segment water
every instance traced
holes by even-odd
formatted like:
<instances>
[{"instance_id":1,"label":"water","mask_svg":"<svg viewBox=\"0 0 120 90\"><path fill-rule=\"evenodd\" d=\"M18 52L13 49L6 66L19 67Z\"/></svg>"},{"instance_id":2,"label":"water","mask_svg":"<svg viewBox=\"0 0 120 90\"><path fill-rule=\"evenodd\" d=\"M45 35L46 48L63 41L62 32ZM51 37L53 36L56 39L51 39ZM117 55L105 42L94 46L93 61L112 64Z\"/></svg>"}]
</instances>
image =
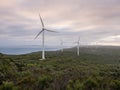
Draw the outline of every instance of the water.
<instances>
[{"instance_id":1,"label":"water","mask_svg":"<svg viewBox=\"0 0 120 90\"><path fill-rule=\"evenodd\" d=\"M39 45L39 47L37 46L21 46L17 47L0 47L0 53L7 54L12 54L10 55L14 54L17 55L21 54L25 54L29 53L34 52L42 51L42 47L41 49ZM44 50L48 51L52 51L59 50L57 48L53 47L48 47Z\"/></svg>"}]
</instances>

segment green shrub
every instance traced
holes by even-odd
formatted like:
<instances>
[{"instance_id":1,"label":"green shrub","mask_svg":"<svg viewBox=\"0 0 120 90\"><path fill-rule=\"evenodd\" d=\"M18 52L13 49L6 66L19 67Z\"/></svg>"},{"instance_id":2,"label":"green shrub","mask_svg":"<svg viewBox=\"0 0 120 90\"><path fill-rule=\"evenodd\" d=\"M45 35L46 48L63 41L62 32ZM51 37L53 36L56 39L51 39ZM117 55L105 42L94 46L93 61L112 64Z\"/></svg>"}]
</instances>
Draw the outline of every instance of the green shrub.
<instances>
[{"instance_id":1,"label":"green shrub","mask_svg":"<svg viewBox=\"0 0 120 90\"><path fill-rule=\"evenodd\" d=\"M80 82L79 80L74 80L76 81L70 80L69 81L67 86L67 90L82 90L83 86Z\"/></svg>"},{"instance_id":2,"label":"green shrub","mask_svg":"<svg viewBox=\"0 0 120 90\"><path fill-rule=\"evenodd\" d=\"M15 86L14 86L13 82L6 82L8 81L2 83L4 84L0 86L0 90L17 90L19 89Z\"/></svg>"},{"instance_id":3,"label":"green shrub","mask_svg":"<svg viewBox=\"0 0 120 90\"><path fill-rule=\"evenodd\" d=\"M96 90L97 86L98 88L98 84L95 80L88 78L90 79L87 79L84 83L84 89L87 90Z\"/></svg>"},{"instance_id":4,"label":"green shrub","mask_svg":"<svg viewBox=\"0 0 120 90\"><path fill-rule=\"evenodd\" d=\"M48 75L44 75L38 78L37 87L41 90L45 89L43 88L48 88L50 83L52 82L52 77Z\"/></svg>"},{"instance_id":5,"label":"green shrub","mask_svg":"<svg viewBox=\"0 0 120 90\"><path fill-rule=\"evenodd\" d=\"M34 84L35 80L36 79L32 76L28 76L26 77L25 77L20 80L19 81L17 84L27 84L31 85Z\"/></svg>"},{"instance_id":6,"label":"green shrub","mask_svg":"<svg viewBox=\"0 0 120 90\"><path fill-rule=\"evenodd\" d=\"M69 80L67 87L67 90L74 90L74 84L73 80Z\"/></svg>"},{"instance_id":7,"label":"green shrub","mask_svg":"<svg viewBox=\"0 0 120 90\"><path fill-rule=\"evenodd\" d=\"M77 80L75 81L74 90L82 90L83 88L83 84L79 82L81 81Z\"/></svg>"},{"instance_id":8,"label":"green shrub","mask_svg":"<svg viewBox=\"0 0 120 90\"><path fill-rule=\"evenodd\" d=\"M0 52L0 58L4 57L3 56L2 52L1 54Z\"/></svg>"},{"instance_id":9,"label":"green shrub","mask_svg":"<svg viewBox=\"0 0 120 90\"><path fill-rule=\"evenodd\" d=\"M111 81L110 85L110 89L113 90L120 90L120 81L116 80L112 80L114 81Z\"/></svg>"},{"instance_id":10,"label":"green shrub","mask_svg":"<svg viewBox=\"0 0 120 90\"><path fill-rule=\"evenodd\" d=\"M5 79L5 75L1 72L0 73L0 86Z\"/></svg>"}]
</instances>

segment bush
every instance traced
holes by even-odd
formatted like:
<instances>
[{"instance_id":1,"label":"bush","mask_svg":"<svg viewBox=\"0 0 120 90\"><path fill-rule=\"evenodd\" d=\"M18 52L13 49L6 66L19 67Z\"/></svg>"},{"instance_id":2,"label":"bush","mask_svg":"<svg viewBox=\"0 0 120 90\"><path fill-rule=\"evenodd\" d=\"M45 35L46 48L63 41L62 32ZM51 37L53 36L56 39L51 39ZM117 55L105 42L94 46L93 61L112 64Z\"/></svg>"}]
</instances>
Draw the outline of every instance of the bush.
<instances>
[{"instance_id":1,"label":"bush","mask_svg":"<svg viewBox=\"0 0 120 90\"><path fill-rule=\"evenodd\" d=\"M7 82L3 82L3 85L1 85L0 90L17 90L19 89L15 86L14 86L13 82L9 82L5 81Z\"/></svg>"},{"instance_id":2,"label":"bush","mask_svg":"<svg viewBox=\"0 0 120 90\"><path fill-rule=\"evenodd\" d=\"M79 80L77 80L75 81L74 90L82 90L83 86L82 82L81 84Z\"/></svg>"},{"instance_id":3,"label":"bush","mask_svg":"<svg viewBox=\"0 0 120 90\"><path fill-rule=\"evenodd\" d=\"M2 52L1 54L0 52L0 58L4 57L3 56Z\"/></svg>"},{"instance_id":4,"label":"bush","mask_svg":"<svg viewBox=\"0 0 120 90\"><path fill-rule=\"evenodd\" d=\"M38 78L37 86L40 90L44 90L44 88L48 88L50 83L52 82L52 77L48 75L44 75L44 76Z\"/></svg>"},{"instance_id":5,"label":"bush","mask_svg":"<svg viewBox=\"0 0 120 90\"><path fill-rule=\"evenodd\" d=\"M74 80L69 80L67 87L67 90L82 90L83 86L80 82L79 80L73 81Z\"/></svg>"},{"instance_id":6,"label":"bush","mask_svg":"<svg viewBox=\"0 0 120 90\"><path fill-rule=\"evenodd\" d=\"M84 84L84 89L87 90L96 90L97 86L98 88L98 83L94 80L93 79L89 79L85 81Z\"/></svg>"},{"instance_id":7,"label":"bush","mask_svg":"<svg viewBox=\"0 0 120 90\"><path fill-rule=\"evenodd\" d=\"M1 72L0 73L0 86L5 79L5 75Z\"/></svg>"},{"instance_id":8,"label":"bush","mask_svg":"<svg viewBox=\"0 0 120 90\"><path fill-rule=\"evenodd\" d=\"M35 78L32 76L28 76L26 77L25 77L18 81L20 82L16 83L19 85L26 84L33 85L35 82Z\"/></svg>"},{"instance_id":9,"label":"bush","mask_svg":"<svg viewBox=\"0 0 120 90\"><path fill-rule=\"evenodd\" d=\"M31 76L24 77L19 79L19 82L18 80L17 85L21 86L20 87L20 90L24 90L22 89L27 90L34 90L35 86L36 78L31 75Z\"/></svg>"},{"instance_id":10,"label":"bush","mask_svg":"<svg viewBox=\"0 0 120 90\"><path fill-rule=\"evenodd\" d=\"M112 80L114 81L111 81L110 85L110 89L113 90L120 90L120 81L116 80Z\"/></svg>"},{"instance_id":11,"label":"bush","mask_svg":"<svg viewBox=\"0 0 120 90\"><path fill-rule=\"evenodd\" d=\"M74 88L73 84L74 84L73 80L69 80L67 87L67 90L74 90Z\"/></svg>"}]
</instances>

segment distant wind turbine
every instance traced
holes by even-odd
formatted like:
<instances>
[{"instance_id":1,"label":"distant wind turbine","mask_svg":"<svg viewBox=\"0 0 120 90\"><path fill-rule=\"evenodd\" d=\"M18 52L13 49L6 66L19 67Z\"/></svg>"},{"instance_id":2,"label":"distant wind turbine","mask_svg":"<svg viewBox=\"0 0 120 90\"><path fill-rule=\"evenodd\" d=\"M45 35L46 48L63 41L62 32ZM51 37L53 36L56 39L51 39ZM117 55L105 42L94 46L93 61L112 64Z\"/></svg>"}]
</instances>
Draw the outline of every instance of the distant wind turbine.
<instances>
[{"instance_id":1,"label":"distant wind turbine","mask_svg":"<svg viewBox=\"0 0 120 90\"><path fill-rule=\"evenodd\" d=\"M61 52L63 52L63 40L62 39L60 44L61 46Z\"/></svg>"},{"instance_id":2,"label":"distant wind turbine","mask_svg":"<svg viewBox=\"0 0 120 90\"><path fill-rule=\"evenodd\" d=\"M45 37L44 33L46 32L44 31L53 32L57 32L55 31L49 30L45 28L44 29L44 25L41 15L40 17L40 13L39 16L42 26L42 30L39 32L35 38L36 39L42 32L42 60L46 59L45 58L45 41L44 43L45 39L44 37Z\"/></svg>"},{"instance_id":3,"label":"distant wind turbine","mask_svg":"<svg viewBox=\"0 0 120 90\"><path fill-rule=\"evenodd\" d=\"M80 38L81 37L79 37L77 42L74 43L77 43L77 56L79 56L79 51L80 45L79 47Z\"/></svg>"},{"instance_id":4,"label":"distant wind turbine","mask_svg":"<svg viewBox=\"0 0 120 90\"><path fill-rule=\"evenodd\" d=\"M61 47L59 48L61 48L61 52L64 52L64 47L66 46L63 46L67 43L73 43L71 42L66 41L68 42L66 42L61 39L60 42Z\"/></svg>"}]
</instances>

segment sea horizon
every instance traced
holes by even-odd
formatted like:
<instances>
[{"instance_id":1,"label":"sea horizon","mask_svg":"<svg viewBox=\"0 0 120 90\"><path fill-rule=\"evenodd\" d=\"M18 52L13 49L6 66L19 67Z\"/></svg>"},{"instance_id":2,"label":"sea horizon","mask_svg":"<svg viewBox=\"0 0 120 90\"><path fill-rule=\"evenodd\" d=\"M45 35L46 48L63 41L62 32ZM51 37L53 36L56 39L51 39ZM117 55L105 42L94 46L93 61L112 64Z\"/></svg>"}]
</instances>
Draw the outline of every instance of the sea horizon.
<instances>
[{"instance_id":1,"label":"sea horizon","mask_svg":"<svg viewBox=\"0 0 120 90\"><path fill-rule=\"evenodd\" d=\"M22 46L1 46L0 49L0 53L12 55L16 55L25 54L29 53L42 51L42 47L38 45L24 45ZM60 49L61 48L57 48L53 46L46 46L45 50L48 51L55 51Z\"/></svg>"}]
</instances>

